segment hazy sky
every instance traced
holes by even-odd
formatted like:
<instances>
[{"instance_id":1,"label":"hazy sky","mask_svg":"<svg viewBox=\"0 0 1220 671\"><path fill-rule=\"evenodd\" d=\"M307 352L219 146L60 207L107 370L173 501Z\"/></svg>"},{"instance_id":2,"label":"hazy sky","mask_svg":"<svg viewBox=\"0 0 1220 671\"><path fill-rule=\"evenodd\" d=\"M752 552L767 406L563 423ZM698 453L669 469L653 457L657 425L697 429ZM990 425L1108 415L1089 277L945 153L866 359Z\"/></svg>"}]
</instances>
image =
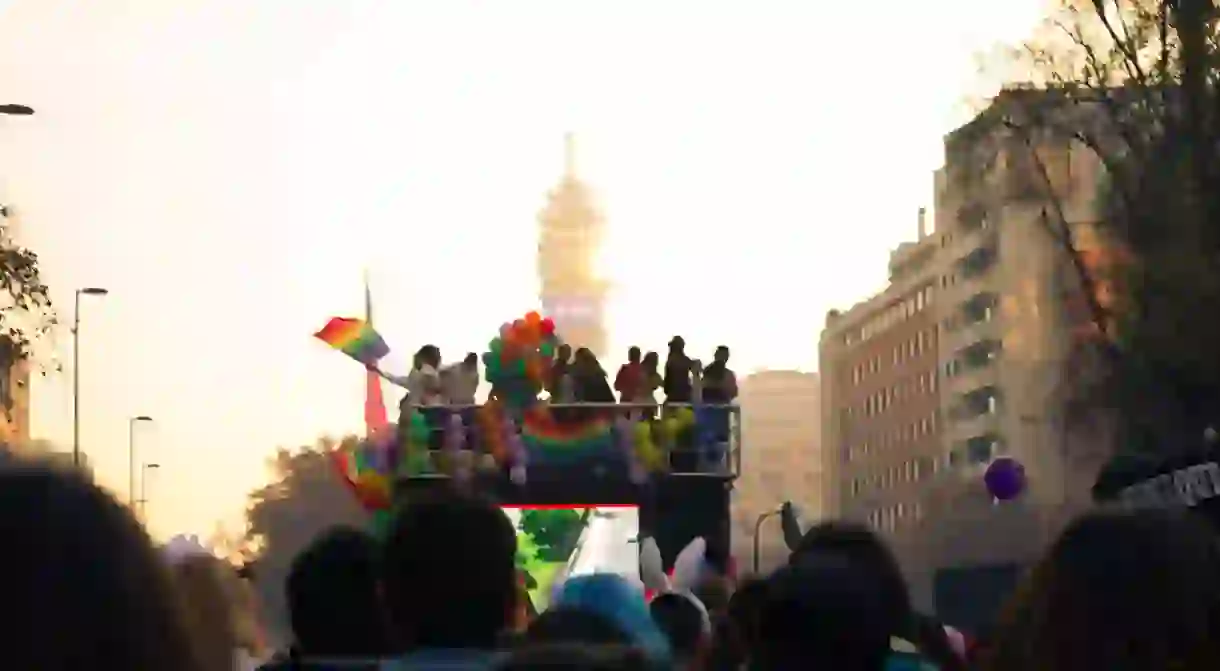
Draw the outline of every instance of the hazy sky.
<instances>
[{"instance_id":1,"label":"hazy sky","mask_svg":"<svg viewBox=\"0 0 1220 671\"><path fill-rule=\"evenodd\" d=\"M931 171L940 163L940 137L960 117L964 94L976 79L974 53L997 40L1019 40L1037 20L1038 0L818 3L789 0L516 0L512 2L281 0L0 0L0 99L36 107L34 118L0 118L0 198L16 207L22 241L38 250L66 323L75 287L101 285L112 294L84 305L81 354L83 444L104 483L126 496L127 417L147 413L157 420L136 437L143 459L164 465L150 486L153 531L207 533L216 520L240 513L246 492L266 479L263 460L273 448L356 430L361 426L362 370L309 337L330 316L361 311L361 268L371 271L380 330L395 349L390 368L425 340L452 356L485 346L500 323L535 307L535 216L561 168L563 132L578 133L580 169L596 189L611 227L604 267L615 286L610 311L615 351L635 342L655 348L682 332L696 354L729 343L741 372L761 367L814 367L823 314L881 287L888 248L915 234L917 208L930 202ZM34 433L71 445L69 368L34 385ZM71 336L63 329L54 350L69 365Z\"/></svg>"}]
</instances>

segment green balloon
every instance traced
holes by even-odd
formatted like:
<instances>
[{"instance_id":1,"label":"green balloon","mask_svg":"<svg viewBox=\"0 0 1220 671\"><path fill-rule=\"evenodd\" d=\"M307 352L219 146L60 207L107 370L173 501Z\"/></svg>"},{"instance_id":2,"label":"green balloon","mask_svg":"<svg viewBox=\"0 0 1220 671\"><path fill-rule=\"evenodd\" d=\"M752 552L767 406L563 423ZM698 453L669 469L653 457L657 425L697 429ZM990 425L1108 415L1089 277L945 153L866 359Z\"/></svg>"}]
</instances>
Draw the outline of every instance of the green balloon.
<instances>
[{"instance_id":1,"label":"green balloon","mask_svg":"<svg viewBox=\"0 0 1220 671\"><path fill-rule=\"evenodd\" d=\"M393 519L393 513L388 510L378 510L373 512L371 520L371 534L378 539L385 539L389 533Z\"/></svg>"},{"instance_id":2,"label":"green balloon","mask_svg":"<svg viewBox=\"0 0 1220 671\"><path fill-rule=\"evenodd\" d=\"M503 348L503 343L501 338L497 337L492 339L489 343L489 350L493 353L499 354Z\"/></svg>"}]
</instances>

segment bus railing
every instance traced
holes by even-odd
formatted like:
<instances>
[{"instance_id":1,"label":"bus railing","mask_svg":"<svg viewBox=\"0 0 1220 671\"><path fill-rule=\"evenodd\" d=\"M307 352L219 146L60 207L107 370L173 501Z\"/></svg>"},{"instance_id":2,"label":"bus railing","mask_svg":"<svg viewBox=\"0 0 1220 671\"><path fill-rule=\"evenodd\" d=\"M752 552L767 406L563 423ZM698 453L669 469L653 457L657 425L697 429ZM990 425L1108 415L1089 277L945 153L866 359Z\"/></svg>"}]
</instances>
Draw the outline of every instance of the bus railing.
<instances>
[{"instance_id":1,"label":"bus railing","mask_svg":"<svg viewBox=\"0 0 1220 671\"><path fill-rule=\"evenodd\" d=\"M655 438L653 442L667 454L667 472L681 475L736 476L741 472L741 434L740 407L734 404L655 403L546 403L556 422L576 425L596 419L613 420L624 417L633 423L649 422L654 437L674 433L668 444ZM465 431L465 448L480 454L487 451L482 435L484 428L478 417L482 404L444 404L438 405L409 406L411 410L420 412L427 422L429 434L428 447L434 452L442 450L454 415L461 417ZM619 422L613 421L611 430L618 442ZM444 477L435 473L418 477ZM400 427L405 418L400 416Z\"/></svg>"}]
</instances>

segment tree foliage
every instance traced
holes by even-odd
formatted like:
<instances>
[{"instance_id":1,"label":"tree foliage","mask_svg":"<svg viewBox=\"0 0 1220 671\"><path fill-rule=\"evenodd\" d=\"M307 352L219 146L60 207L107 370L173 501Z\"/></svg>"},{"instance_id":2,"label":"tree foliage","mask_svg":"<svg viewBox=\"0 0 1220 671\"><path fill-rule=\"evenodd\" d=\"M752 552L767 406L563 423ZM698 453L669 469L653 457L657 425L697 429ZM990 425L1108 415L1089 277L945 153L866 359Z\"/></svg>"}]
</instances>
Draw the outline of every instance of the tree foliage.
<instances>
[{"instance_id":1,"label":"tree foliage","mask_svg":"<svg viewBox=\"0 0 1220 671\"><path fill-rule=\"evenodd\" d=\"M354 437L348 437L339 442L323 438L315 445L294 450L280 449L267 461L272 477L269 484L249 494L246 515L247 529L242 540L226 539L223 533L217 537L226 541L226 553L243 561L256 561L256 585L272 626L282 634L287 632L286 608L283 597L283 585L292 561L319 533L336 526L350 526L365 528L370 524L370 517L360 506L334 469L329 453L337 449L352 449L359 441Z\"/></svg>"},{"instance_id":2,"label":"tree foliage","mask_svg":"<svg viewBox=\"0 0 1220 671\"><path fill-rule=\"evenodd\" d=\"M1074 269L1095 337L1078 345L1087 358L1100 364L1074 385L1077 399L1087 406L1113 408L1124 447L1161 450L1198 444L1205 428L1220 420L1220 217L1220 65L1214 0L1068 0L1048 22L1044 34L1017 54L1033 77L1021 90L1010 90L996 110L1009 142L1024 147L1039 178L1044 222ZM1085 151L1100 163L1105 182L1089 186L1101 196L1090 221L1074 220L1070 194L1054 177L1041 151L1052 144ZM1096 251L1080 241L1086 225L1116 263L1096 264Z\"/></svg>"},{"instance_id":3,"label":"tree foliage","mask_svg":"<svg viewBox=\"0 0 1220 671\"><path fill-rule=\"evenodd\" d=\"M522 511L519 526L520 530L531 537L536 549L536 554L539 559L549 562L559 562L566 561L570 555L588 518L589 511L579 511L572 509L530 509Z\"/></svg>"},{"instance_id":4,"label":"tree foliage","mask_svg":"<svg viewBox=\"0 0 1220 671\"><path fill-rule=\"evenodd\" d=\"M57 323L48 288L42 281L37 254L16 242L5 219L8 213L5 209L0 215L0 359L5 369L17 362L30 360L36 342L49 333ZM6 407L12 404L11 396L6 392L2 400Z\"/></svg>"}]
</instances>

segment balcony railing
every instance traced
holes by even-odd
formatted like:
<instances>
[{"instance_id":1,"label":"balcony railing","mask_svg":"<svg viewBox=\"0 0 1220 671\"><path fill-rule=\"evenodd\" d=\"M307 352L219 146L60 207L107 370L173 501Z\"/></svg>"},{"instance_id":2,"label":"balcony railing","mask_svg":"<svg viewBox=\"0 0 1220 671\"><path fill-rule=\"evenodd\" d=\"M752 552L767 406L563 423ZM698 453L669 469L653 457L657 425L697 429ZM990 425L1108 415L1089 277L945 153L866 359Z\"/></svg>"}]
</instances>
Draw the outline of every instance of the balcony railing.
<instances>
[{"instance_id":1,"label":"balcony railing","mask_svg":"<svg viewBox=\"0 0 1220 671\"><path fill-rule=\"evenodd\" d=\"M735 404L566 403L542 405L540 413L530 415L533 411L507 412L524 446L529 469L603 468L608 472L623 471L629 466L625 447L640 450L639 440L642 432L663 457L662 463L650 469L654 473L734 477L741 473L741 431L740 408ZM478 455L490 455L493 451L486 432L496 431L496 442L503 441L503 423L491 427L482 416L483 405L412 406L424 416L428 429L427 443L429 470L407 476L414 478L448 477L443 466L447 433L455 429L455 418L461 418L463 430L462 450ZM583 434L582 447L569 458L556 459L552 441L538 433L542 428L557 435ZM497 468L508 469L510 464L497 464ZM622 435L624 429L632 432L630 436ZM401 416L399 426L408 420Z\"/></svg>"},{"instance_id":2,"label":"balcony railing","mask_svg":"<svg viewBox=\"0 0 1220 671\"><path fill-rule=\"evenodd\" d=\"M960 442L981 436L998 433L999 429L999 414L994 412L983 412L972 416L957 418L953 421L949 431L950 441Z\"/></svg>"}]
</instances>

